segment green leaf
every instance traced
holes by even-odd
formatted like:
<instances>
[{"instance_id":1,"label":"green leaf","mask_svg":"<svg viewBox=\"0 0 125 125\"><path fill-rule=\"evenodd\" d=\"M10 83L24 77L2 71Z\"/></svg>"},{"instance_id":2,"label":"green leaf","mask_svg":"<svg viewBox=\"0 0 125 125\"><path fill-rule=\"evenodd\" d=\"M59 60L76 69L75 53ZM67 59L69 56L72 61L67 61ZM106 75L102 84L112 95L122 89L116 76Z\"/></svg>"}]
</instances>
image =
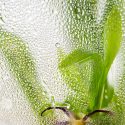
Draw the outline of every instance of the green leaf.
<instances>
[{"instance_id":1,"label":"green leaf","mask_svg":"<svg viewBox=\"0 0 125 125\"><path fill-rule=\"evenodd\" d=\"M121 44L122 36L122 24L120 12L116 6L112 9L112 10L107 18L107 20L105 24L104 31L104 50L105 54L104 52L105 63L106 67L110 68L111 65L113 61L117 54Z\"/></svg>"},{"instance_id":2,"label":"green leaf","mask_svg":"<svg viewBox=\"0 0 125 125\"><path fill-rule=\"evenodd\" d=\"M93 109L96 110L94 109L99 109L107 107L111 101L113 97L114 92L114 88L108 83L107 79L104 80L100 79L101 83L100 81L101 84L99 84L100 86L97 93L96 97L94 101L95 103Z\"/></svg>"},{"instance_id":3,"label":"green leaf","mask_svg":"<svg viewBox=\"0 0 125 125\"><path fill-rule=\"evenodd\" d=\"M77 49L75 50L65 57L64 61L63 59L62 61L59 65L59 68L64 68L75 64L87 62L87 61L92 60L98 57L99 59L99 55L98 54L94 54L89 52L86 52L82 49Z\"/></svg>"},{"instance_id":4,"label":"green leaf","mask_svg":"<svg viewBox=\"0 0 125 125\"><path fill-rule=\"evenodd\" d=\"M90 69L86 70L88 71L88 73L86 74L84 74L82 69L86 69L84 68L88 66L86 65L85 64L80 66L78 62L80 61L79 57L78 59L78 54L81 59L82 60L84 57L84 55L82 59L81 57L81 52L82 54L85 53L81 50L75 50L75 51L71 53L67 56L65 56L67 55L63 53L65 52L59 51L59 60L60 58L59 69L61 74L64 81L67 85L69 88L69 94L66 100L65 99L65 103L71 104L70 105L70 109L75 112L80 113L78 112L83 112L83 110L85 111L86 109L84 105L84 104L88 102L87 93L88 93L87 90L86 86L85 81L88 82L89 82L88 76L89 70L90 72ZM74 57L73 60L69 60L73 57Z\"/></svg>"},{"instance_id":5,"label":"green leaf","mask_svg":"<svg viewBox=\"0 0 125 125\"><path fill-rule=\"evenodd\" d=\"M82 111L83 106L79 106L81 105L81 103L86 103L82 100L87 100L84 98L88 96L89 100L86 101L89 103L89 107L86 108L86 109L89 108L89 110L93 110L102 108L108 106L108 105L111 101L114 91L113 87L112 87L108 84L107 77L107 69L103 67L105 67L103 62L102 61L102 57L95 53L85 52L81 49L76 49L78 50L75 50L68 55L60 62L59 67L61 73L63 77L63 78L70 88L71 90L75 91L76 94L80 96L78 97L73 97L73 95L71 99L70 95L66 101L66 102L71 104L73 108L75 108L77 112L80 111ZM92 70L88 70L89 76L91 80L90 81L84 77L87 72L88 71L84 70L87 63L89 64L90 61L91 63L89 66L89 67L93 67ZM74 101L79 102L79 103L77 103L78 107L76 108L75 104L73 106ZM86 94L81 94L83 93L88 93ZM73 101L71 101L72 99ZM85 106L84 108L85 110ZM78 100L79 98L79 101Z\"/></svg>"},{"instance_id":6,"label":"green leaf","mask_svg":"<svg viewBox=\"0 0 125 125\"><path fill-rule=\"evenodd\" d=\"M103 71L100 79L98 85L99 83L99 89L96 99L95 103L96 102L94 107L97 108L102 108L108 106L108 105L111 100L113 96L113 90L114 92L113 87L110 86L107 81L107 76L112 63L113 63L113 61L117 54L120 47L120 45L122 37L121 20L120 12L119 11L116 7L116 5L112 10L107 18L107 19L104 30L104 39L105 49L104 47L105 51L104 56L105 56L104 61L104 66L102 70ZM107 91L107 97L108 97L107 99L105 98L106 94L105 91Z\"/></svg>"},{"instance_id":7,"label":"green leaf","mask_svg":"<svg viewBox=\"0 0 125 125\"><path fill-rule=\"evenodd\" d=\"M82 0L84 1L76 0L67 0L68 8L68 14L70 14L66 17L70 18L67 20L68 24L67 27L72 47L74 51L65 57L63 59L59 65L59 68L62 75L63 79L69 87L71 90L75 91L75 96L72 94L69 95L67 100L66 100L69 104L70 102L71 108L75 111L82 112L86 112L81 109L83 108L88 109L83 105L85 104L89 105L89 110L93 110L102 108L106 107L107 108L110 104L114 95L115 95L114 90L114 88L110 85L108 79L107 81L107 76L110 68L119 50L122 37L121 20L120 12L116 6L115 7L113 6L117 4L115 0L110 0L106 2L106 6L104 11L104 15L102 16L102 20L98 25L95 18L99 18L95 15L96 12L97 2L96 0L90 1L92 0ZM88 73L90 76L91 81L89 78L87 82L83 76ZM87 64L92 61L92 63L90 63L89 67L93 67L92 70L86 71L88 70L86 64ZM85 95L82 93L86 93L87 91L89 94L88 96L89 100L87 100ZM94 53L99 53L103 58L97 56L96 57ZM122 125L122 122L116 122L115 124L121 123ZM83 48L80 50L76 48L78 48ZM76 82L75 79L79 79ZM110 121L113 123L112 119ZM88 52L88 51L92 51L93 52ZM85 99L86 103L83 100ZM78 50L74 50L74 48L76 49ZM84 13L83 15L81 14Z\"/></svg>"},{"instance_id":8,"label":"green leaf","mask_svg":"<svg viewBox=\"0 0 125 125\"><path fill-rule=\"evenodd\" d=\"M88 105L92 108L95 104L95 99L99 90L99 80L101 76L102 70L101 70L103 66L101 56L95 53L85 52L81 49L76 49L78 50L75 50L68 55L60 62L59 67L61 73L65 82L67 83L71 90L72 90L77 94L74 94L78 96L68 96L68 98L66 101L67 103L71 103L70 104L75 111L76 112L82 112L84 108L84 113L88 106L85 108L86 107L82 104L91 103ZM90 72L92 72L91 68L93 67L93 74ZM92 81L88 79L93 77ZM77 102L77 106L76 107L75 102ZM88 64L88 70L86 69L87 67ZM89 98L90 96L90 100L88 100Z\"/></svg>"},{"instance_id":9,"label":"green leaf","mask_svg":"<svg viewBox=\"0 0 125 125\"><path fill-rule=\"evenodd\" d=\"M14 76L17 80L19 84L19 85L23 91L26 96L26 97L30 103L33 110L35 114L39 117L40 117L40 115L41 111L45 109L48 105L50 105L47 95L47 94L44 89L42 85L41 86L39 80L38 82L37 74L35 66L33 59L33 58L30 53L28 48L24 42L18 37L12 34L2 30L0 32L0 49L2 52L5 58L6 59L9 66L10 70L13 74Z\"/></svg>"},{"instance_id":10,"label":"green leaf","mask_svg":"<svg viewBox=\"0 0 125 125\"><path fill-rule=\"evenodd\" d=\"M102 77L101 76L103 73L103 69L104 65L102 61L102 58L100 56L96 56L99 57L94 59L92 72L91 81L89 87L89 91L90 101L89 110L91 110L91 111L96 109L95 106L97 106L99 102L96 101L96 98L98 94L100 86L100 82L99 82Z\"/></svg>"}]
</instances>

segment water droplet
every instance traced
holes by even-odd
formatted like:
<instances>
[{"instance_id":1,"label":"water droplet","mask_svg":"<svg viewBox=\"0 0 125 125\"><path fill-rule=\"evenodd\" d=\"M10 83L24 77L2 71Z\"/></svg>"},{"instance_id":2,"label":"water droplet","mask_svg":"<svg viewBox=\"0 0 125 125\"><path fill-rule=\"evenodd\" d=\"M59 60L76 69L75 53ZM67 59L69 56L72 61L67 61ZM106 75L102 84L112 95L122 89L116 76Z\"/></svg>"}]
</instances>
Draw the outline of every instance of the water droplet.
<instances>
[{"instance_id":1,"label":"water droplet","mask_svg":"<svg viewBox=\"0 0 125 125\"><path fill-rule=\"evenodd\" d=\"M46 95L46 93L44 92L41 93L44 95Z\"/></svg>"},{"instance_id":2,"label":"water droplet","mask_svg":"<svg viewBox=\"0 0 125 125\"><path fill-rule=\"evenodd\" d=\"M107 93L107 90L105 90L105 93Z\"/></svg>"},{"instance_id":3,"label":"water droplet","mask_svg":"<svg viewBox=\"0 0 125 125\"><path fill-rule=\"evenodd\" d=\"M5 23L3 17L3 16L0 12L0 24L1 24Z\"/></svg>"},{"instance_id":4,"label":"water droplet","mask_svg":"<svg viewBox=\"0 0 125 125\"><path fill-rule=\"evenodd\" d=\"M108 97L109 96L105 95L105 99L108 99Z\"/></svg>"},{"instance_id":5,"label":"water droplet","mask_svg":"<svg viewBox=\"0 0 125 125\"><path fill-rule=\"evenodd\" d=\"M70 108L70 104L68 103L64 103L64 107L67 107L68 110Z\"/></svg>"},{"instance_id":6,"label":"water droplet","mask_svg":"<svg viewBox=\"0 0 125 125\"><path fill-rule=\"evenodd\" d=\"M60 43L56 43L55 45L57 48L60 47Z\"/></svg>"}]
</instances>

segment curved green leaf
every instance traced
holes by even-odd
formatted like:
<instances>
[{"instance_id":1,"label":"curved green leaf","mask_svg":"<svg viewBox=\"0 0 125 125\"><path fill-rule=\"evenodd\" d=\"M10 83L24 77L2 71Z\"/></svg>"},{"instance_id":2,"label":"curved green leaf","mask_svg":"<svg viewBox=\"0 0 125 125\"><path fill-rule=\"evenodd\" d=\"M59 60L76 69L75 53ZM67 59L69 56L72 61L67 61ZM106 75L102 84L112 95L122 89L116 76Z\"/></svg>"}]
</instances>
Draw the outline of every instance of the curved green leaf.
<instances>
[{"instance_id":1,"label":"curved green leaf","mask_svg":"<svg viewBox=\"0 0 125 125\"><path fill-rule=\"evenodd\" d=\"M76 95L79 95L79 97L73 96L68 96L68 100L65 101L70 104L75 110L76 112L81 111L83 111L83 109L82 109L84 105L81 106L81 103L85 104L87 102L89 103L89 107L85 108L84 106L84 111L85 113L85 109L89 108L89 110L93 110L102 108L108 106L109 102L110 103L113 96L114 90L108 83L107 78L107 69L106 69L102 60L101 56L95 53L85 52L81 49L77 49L72 52L63 59L62 60L59 64L59 68L62 75L66 83L70 88L70 89L74 91ZM89 72L93 72L92 74L88 74L91 80L85 79L89 77L84 77L86 74L87 73L83 70L85 66L88 62L88 65L90 61L92 63L88 66L91 67L92 67L92 71L89 70ZM80 106L75 106L75 104L74 100L79 103L76 104ZM85 99L87 96L88 95L88 99ZM101 87L103 86L104 88ZM84 101L87 100L86 102ZM86 92L87 94L85 94Z\"/></svg>"},{"instance_id":2,"label":"curved green leaf","mask_svg":"<svg viewBox=\"0 0 125 125\"><path fill-rule=\"evenodd\" d=\"M65 100L65 104L66 103L70 104L70 109L73 111L78 113L83 111L83 110L85 111L86 109L84 105L84 104L88 102L86 96L87 98L87 94L85 93L88 93L84 82L86 81L90 81L86 78L88 78L87 74L84 74L81 67L83 67L83 65L80 66L80 65L76 62L80 60L74 55L79 55L78 51L79 52L81 53L81 50L76 50L76 51L71 53L71 55L65 56L67 55L63 53L65 52L59 51L59 60L60 58L59 69L61 74L64 81L67 85L69 88L69 93L67 99ZM68 58L68 56L72 58L73 56L74 58L74 62L70 62L72 61L69 59ZM88 71L90 71L89 68ZM65 64L66 61L66 66ZM69 62L67 61L69 60Z\"/></svg>"},{"instance_id":3,"label":"curved green leaf","mask_svg":"<svg viewBox=\"0 0 125 125\"><path fill-rule=\"evenodd\" d=\"M72 65L77 64L83 63L88 61L91 60L96 60L94 59L99 58L99 55L98 54L94 54L89 52L86 52L82 49L77 49L75 50L65 57L65 59L61 61L60 65L59 63L59 68L65 68Z\"/></svg>"},{"instance_id":4,"label":"curved green leaf","mask_svg":"<svg viewBox=\"0 0 125 125\"><path fill-rule=\"evenodd\" d=\"M105 24L104 31L104 46L105 44L104 49L105 63L106 67L110 68L111 65L113 61L117 54L121 44L122 36L122 24L120 12L116 6L115 6L110 13Z\"/></svg>"},{"instance_id":5,"label":"curved green leaf","mask_svg":"<svg viewBox=\"0 0 125 125\"><path fill-rule=\"evenodd\" d=\"M47 94L38 80L36 71L34 62L32 57L30 53L29 54L29 50L25 44L20 38L16 36L11 33L6 32L1 30L0 33L0 49L7 61L9 65L10 69L14 76L17 80L23 91L26 96L26 97L30 103L33 110L37 116L40 116L41 111L45 109L48 105L50 105L47 95Z\"/></svg>"},{"instance_id":6,"label":"curved green leaf","mask_svg":"<svg viewBox=\"0 0 125 125\"><path fill-rule=\"evenodd\" d=\"M104 30L104 39L105 49L104 47L105 51L104 56L105 56L104 61L104 66L102 70L103 72L101 77L103 78L101 80L100 78L99 85L100 83L98 94L97 94L95 107L99 108L103 108L103 107L108 105L105 105L105 102L108 101L110 102L113 96L113 87L109 86L110 85L106 82L107 80L107 76L112 63L113 63L113 61L117 54L120 47L120 45L122 37L122 33L121 18L120 13L117 7L115 6L110 13L107 19ZM107 93L109 93L107 97L108 97L106 101L105 95L106 95L105 91L107 91Z\"/></svg>"},{"instance_id":7,"label":"curved green leaf","mask_svg":"<svg viewBox=\"0 0 125 125\"><path fill-rule=\"evenodd\" d=\"M93 109L93 107L96 103L95 102L95 98L97 97L97 93L99 90L99 85L100 87L99 81L101 76L103 65L102 61L101 56L95 53L85 52L81 49L76 49L78 50L75 50L68 55L60 62L59 67L61 73L66 83L70 88L72 90L75 92L75 96L68 96L68 99L65 101L68 103L72 106L73 109L75 109L75 112L82 112L84 109L84 113L88 107L88 105L85 109L84 103L85 105L88 101L90 107L89 108ZM84 70L87 65L89 65L89 67L88 72L86 69L86 71ZM91 72L91 68L93 67L93 74L88 74ZM89 77L91 79L92 77L93 75L93 79L89 81ZM75 106L75 102L77 102L77 105L79 105L79 106Z\"/></svg>"}]
</instances>

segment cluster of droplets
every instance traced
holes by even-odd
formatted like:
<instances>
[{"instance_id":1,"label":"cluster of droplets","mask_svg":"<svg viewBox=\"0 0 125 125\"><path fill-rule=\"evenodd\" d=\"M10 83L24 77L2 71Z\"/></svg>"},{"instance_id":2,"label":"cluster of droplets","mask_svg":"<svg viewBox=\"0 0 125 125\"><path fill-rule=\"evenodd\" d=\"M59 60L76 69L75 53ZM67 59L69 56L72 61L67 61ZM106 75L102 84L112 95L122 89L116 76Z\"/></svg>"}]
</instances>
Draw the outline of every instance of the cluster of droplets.
<instances>
[{"instance_id":1,"label":"cluster of droplets","mask_svg":"<svg viewBox=\"0 0 125 125\"><path fill-rule=\"evenodd\" d=\"M10 73L14 76L16 81L18 82L18 86L20 86L26 96L28 102L30 102L30 104L34 111L33 112L38 115L39 115L42 110L47 106L47 101L46 94L40 85L38 80L37 79L37 75L35 70L35 66L32 58L28 51L28 50L23 42L20 38L18 38L12 34L4 31L1 31L0 33L0 37L2 38L0 41L1 51L4 56L6 61L8 64L8 68L10 69ZM12 104L11 100L4 98L1 102L1 107L8 109L12 108ZM44 97L44 102L43 100ZM8 102L8 106L7 104Z\"/></svg>"},{"instance_id":2,"label":"cluster of droplets","mask_svg":"<svg viewBox=\"0 0 125 125\"><path fill-rule=\"evenodd\" d=\"M28 115L27 111L31 113L31 106L35 113L39 116L41 111L48 107L49 102L53 105L51 106L56 106L56 101L62 102L65 99L67 107L73 110L71 111L76 111L78 106L79 112L84 112L88 105L88 95L87 95L89 83L91 82L90 78L91 74L89 74L91 71L91 64L79 65L83 68L74 67L72 66L67 68L64 74L60 75L57 71L57 57L55 57L55 51L61 48L62 46L67 49L70 41L70 48L82 48L85 50L90 50L99 53L103 55L103 42L100 36L102 33L102 25L97 24L97 7L95 1L79 0L70 0L66 1L60 0L56 1L52 0L36 1L39 3L29 1L28 3L22 2L21 1L15 2L16 0L12 0L10 5L11 9L8 10L13 13L4 12L5 16L10 18L3 18L2 22L7 29L12 30L18 34L21 34L27 42L30 41L29 44L32 49L31 53L35 52L36 61L43 66L36 67L40 70L40 78L42 73L44 79L46 83L45 88L46 86L51 95L55 95L50 97L46 97L47 93L43 90L45 89L40 82L37 77L34 61L29 52L29 50L22 40L15 36L10 33L0 30L0 49L1 55L3 55L2 59L4 63L6 62L6 68L7 66L12 79L15 79L15 84L11 81L7 79L3 80L5 78L4 75L2 81L6 81L6 87L3 89L8 91L6 93L7 97L1 98L0 97L0 112L4 113L1 110L9 111L15 108L18 112L14 113L12 112L4 116L9 117L9 115L13 114L9 120L16 118L13 116L18 114L22 119L18 119L20 122L19 125L27 124L37 124L36 119L32 116ZM54 117L52 113L45 115L43 119L41 124L55 124L62 120L62 118L64 122L67 119L64 114L60 111L55 111ZM121 103L125 105L124 98L125 98L124 91L124 85L119 88L118 95L117 105L111 105L111 109L114 110L114 106L117 106L119 111L117 112L121 112L125 107L120 107ZM109 119L105 119L103 124L108 124ZM12 6L16 4L17 7L21 7L23 11ZM5 83L0 84L0 90L2 90ZM19 11L16 13L13 12L13 7L17 11ZM105 90L105 98L108 98L107 93ZM19 97L19 103L15 106L15 104L17 101ZM15 86L14 90L11 90L13 84ZM78 72L84 72L83 76ZM125 116L124 113L117 116ZM22 7L27 3L26 8ZM100 124L100 118L98 123L97 121L94 122ZM3 90L0 95L4 95ZM6 6L2 8L7 8L7 4L5 4ZM15 22L19 20L21 21L19 23ZM20 89L16 85L17 83L20 87ZM40 25L41 23L43 20L43 25ZM122 85L125 81L121 81ZM35 14L35 17L30 16ZM33 118L33 123L27 121L31 121L32 121ZM2 19L1 15L0 13L0 19ZM30 105L27 104L28 100ZM46 34L49 34L47 38ZM64 35L64 38L60 37ZM51 50L53 46L54 50ZM43 56L40 56L42 52ZM68 87L68 93L66 92ZM14 92L17 94L14 96ZM25 123L20 121L26 121ZM40 28L43 26L45 28ZM57 74L54 72L56 70ZM12 96L10 97L12 91ZM46 26L49 25L49 28ZM3 68L1 65L1 69ZM76 72L74 72L74 68ZM30 120L27 118L31 118Z\"/></svg>"},{"instance_id":3,"label":"cluster of droplets","mask_svg":"<svg viewBox=\"0 0 125 125\"><path fill-rule=\"evenodd\" d=\"M62 24L57 25L58 22L61 21L60 15L62 15L62 11L60 10L59 3L64 4L62 1L57 4L57 2L47 0L36 3L30 1L24 2L26 1L16 1L16 8L13 0L9 2L2 2L5 10L2 11L4 21L3 28L15 33L12 34L6 31L0 31L0 47L3 57L4 58L12 78L15 80L17 85L19 89L16 95L20 97L20 90L23 96L20 100L23 100L24 97L26 102L17 104L18 105L17 106L22 105L28 105L29 109L33 109L32 111L33 113L30 112L30 115L37 114L35 115L41 118L40 114L47 106L48 108L48 104L52 103L49 97L47 99L47 93L43 90L49 89L49 94L56 96L56 101L58 100L61 102L65 97L58 88L60 79L55 78L53 69L56 69L55 60L54 61L55 56L52 49L51 52L51 47L55 48L59 48L60 42L65 41L59 35L63 33L59 33L58 26L61 30ZM26 121L25 125L28 124L28 118L32 118L26 112L23 116L23 111L20 110L21 113L17 113L16 117L22 118L22 121ZM13 106L11 107L12 102L8 99L6 99L1 102L1 105L5 105L5 104L10 102L10 108L14 107L16 101L15 97L11 97L15 100ZM42 64L42 69L39 64L38 67L35 65L32 57L30 53L34 54L36 58L35 61ZM17 36L22 36L29 44L25 44L25 42ZM38 75L36 72L36 68L41 70ZM63 85L59 88L63 91L66 86L64 88ZM21 117L26 115L27 121ZM41 80L41 71L44 79ZM24 106L24 110L28 111L29 110ZM25 124L20 120L20 121L20 125ZM27 46L33 49L31 52ZM46 81L46 85L44 84L42 80ZM47 44L48 40L50 43L50 45ZM29 124L37 124L35 122ZM44 122L44 117L41 122ZM53 55L54 58L50 59ZM17 118L14 119L15 123ZM8 7L10 11L8 13ZM16 37L14 34L18 34ZM39 57L42 60L38 60ZM57 79L59 81L53 81ZM44 60L44 65L42 61ZM56 87L52 84L54 83ZM52 37L52 40L49 38ZM7 85L12 84L13 82ZM49 41L55 42L53 43ZM9 105L7 108L9 109ZM51 124L51 122L47 124ZM52 73L52 75L49 74ZM18 125L18 119L17 122Z\"/></svg>"}]
</instances>

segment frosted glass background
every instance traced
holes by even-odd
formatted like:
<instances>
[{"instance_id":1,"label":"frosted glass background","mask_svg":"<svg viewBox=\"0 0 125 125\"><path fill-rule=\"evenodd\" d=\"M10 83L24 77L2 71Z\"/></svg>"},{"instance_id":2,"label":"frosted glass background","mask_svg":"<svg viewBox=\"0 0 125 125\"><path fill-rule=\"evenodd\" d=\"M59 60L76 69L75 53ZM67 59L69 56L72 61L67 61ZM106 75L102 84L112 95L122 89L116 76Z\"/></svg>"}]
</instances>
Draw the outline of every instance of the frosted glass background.
<instances>
[{"instance_id":1,"label":"frosted glass background","mask_svg":"<svg viewBox=\"0 0 125 125\"><path fill-rule=\"evenodd\" d=\"M69 27L66 25L69 24L70 20L67 21L66 2L65 0L0 0L0 27L18 36L25 42L28 47L36 65L37 75L41 85L43 85L49 96L49 100L52 101L53 95L56 102L63 103L67 96L69 91L71 91L64 83L60 74L58 70L58 56L57 51L60 47L64 49L68 54L76 45L69 35L70 34ZM0 125L39 125L36 117L35 117L25 96L22 89L19 86L18 82L10 72L8 64L4 57L3 53L0 50ZM124 37L123 42L119 52L112 66L108 75L109 80L111 85L115 86L117 89L120 78L125 70L124 66L125 62L124 53L125 53L124 44ZM96 21L98 25L101 21L107 1L105 0L98 0L96 15L97 16ZM97 43L91 45L86 42L80 45L85 49L92 50L93 46L101 46L101 45ZM124 6L125 5L121 4L121 11L124 11ZM102 53L102 50L100 48L99 53ZM89 76L86 73L86 76L89 80ZM96 47L92 51L97 51ZM125 31L124 28L124 22L123 25L123 31ZM91 48L87 48L89 44ZM122 17L125 19L123 13ZM89 67L88 70L92 70ZM77 41L78 38L74 39ZM98 38L95 40L98 41Z\"/></svg>"}]
</instances>

